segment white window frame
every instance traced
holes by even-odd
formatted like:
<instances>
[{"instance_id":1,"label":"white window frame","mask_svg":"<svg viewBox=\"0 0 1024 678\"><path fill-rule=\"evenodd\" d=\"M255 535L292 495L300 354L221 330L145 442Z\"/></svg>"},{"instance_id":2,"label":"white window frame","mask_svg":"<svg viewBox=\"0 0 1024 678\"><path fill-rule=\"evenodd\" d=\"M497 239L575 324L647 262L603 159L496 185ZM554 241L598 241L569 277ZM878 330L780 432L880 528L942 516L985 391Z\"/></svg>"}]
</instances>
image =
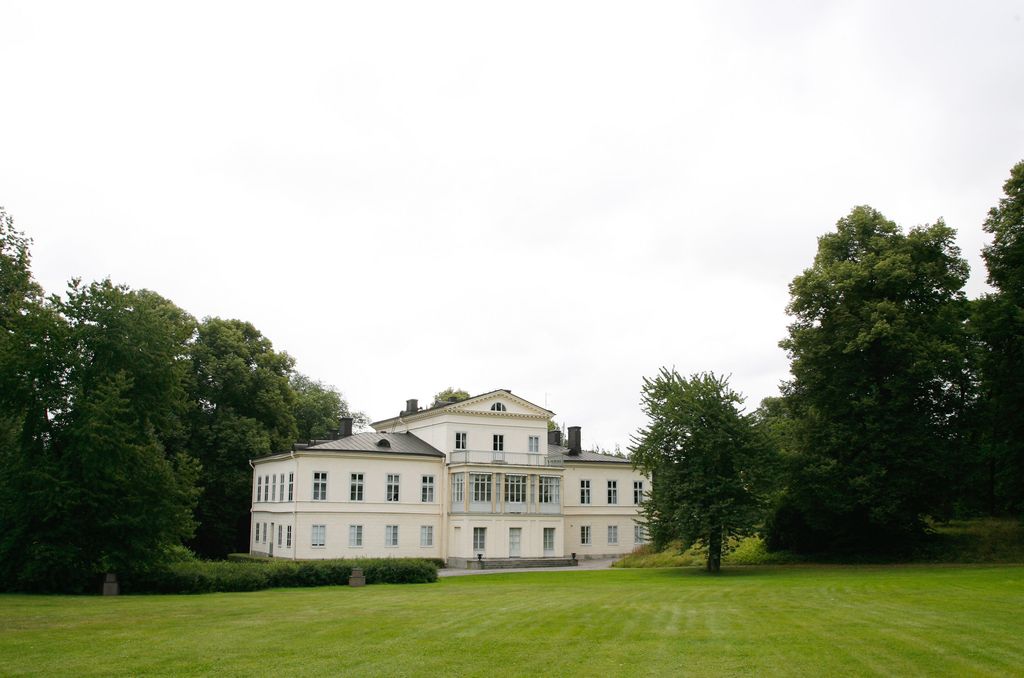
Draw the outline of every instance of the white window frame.
<instances>
[{"instance_id":1,"label":"white window frame","mask_svg":"<svg viewBox=\"0 0 1024 678\"><path fill-rule=\"evenodd\" d=\"M257 476L256 502L262 502L262 476Z\"/></svg>"},{"instance_id":2,"label":"white window frame","mask_svg":"<svg viewBox=\"0 0 1024 678\"><path fill-rule=\"evenodd\" d=\"M262 543L265 544L267 543L267 534L268 530L267 523L263 521L262 534L263 534L262 539Z\"/></svg>"},{"instance_id":3,"label":"white window frame","mask_svg":"<svg viewBox=\"0 0 1024 678\"><path fill-rule=\"evenodd\" d=\"M473 527L473 553L485 553L486 549L486 535L487 527Z\"/></svg>"},{"instance_id":4,"label":"white window frame","mask_svg":"<svg viewBox=\"0 0 1024 678\"><path fill-rule=\"evenodd\" d=\"M293 501L294 495L294 472L290 472L288 475L288 497L287 501Z\"/></svg>"},{"instance_id":5,"label":"white window frame","mask_svg":"<svg viewBox=\"0 0 1024 678\"><path fill-rule=\"evenodd\" d=\"M278 524L277 542L277 546L280 547L282 546L283 538L283 526L280 524Z\"/></svg>"},{"instance_id":6,"label":"white window frame","mask_svg":"<svg viewBox=\"0 0 1024 678\"><path fill-rule=\"evenodd\" d=\"M492 434L492 451L497 452L504 452L504 434Z\"/></svg>"},{"instance_id":7,"label":"white window frame","mask_svg":"<svg viewBox=\"0 0 1024 678\"><path fill-rule=\"evenodd\" d=\"M421 525L420 538L420 547L433 547L433 525Z\"/></svg>"},{"instance_id":8,"label":"white window frame","mask_svg":"<svg viewBox=\"0 0 1024 678\"><path fill-rule=\"evenodd\" d=\"M607 541L608 545L618 545L618 525L607 525Z\"/></svg>"},{"instance_id":9,"label":"white window frame","mask_svg":"<svg viewBox=\"0 0 1024 678\"><path fill-rule=\"evenodd\" d=\"M542 545L543 551L554 551L555 548L556 528L552 527L543 527L542 538L543 540ZM550 546L548 539L550 535Z\"/></svg>"},{"instance_id":10,"label":"white window frame","mask_svg":"<svg viewBox=\"0 0 1024 678\"><path fill-rule=\"evenodd\" d=\"M281 473L279 476L279 487L278 502L285 502L285 474Z\"/></svg>"},{"instance_id":11,"label":"white window frame","mask_svg":"<svg viewBox=\"0 0 1024 678\"><path fill-rule=\"evenodd\" d=\"M363 545L363 525L359 524L351 524L349 527L349 547L354 548L361 548Z\"/></svg>"},{"instance_id":12,"label":"white window frame","mask_svg":"<svg viewBox=\"0 0 1024 678\"><path fill-rule=\"evenodd\" d=\"M399 525L385 525L385 542L384 546L388 548L397 548L399 539Z\"/></svg>"},{"instance_id":13,"label":"white window frame","mask_svg":"<svg viewBox=\"0 0 1024 678\"><path fill-rule=\"evenodd\" d=\"M454 449L458 451L464 451L468 449L468 432L461 431L457 431L455 434L455 444Z\"/></svg>"},{"instance_id":14,"label":"white window frame","mask_svg":"<svg viewBox=\"0 0 1024 678\"><path fill-rule=\"evenodd\" d=\"M326 524L312 524L311 541L311 548L326 548Z\"/></svg>"},{"instance_id":15,"label":"white window frame","mask_svg":"<svg viewBox=\"0 0 1024 678\"><path fill-rule=\"evenodd\" d=\"M520 474L506 474L504 480L505 501L511 503L526 503L527 497L527 476Z\"/></svg>"},{"instance_id":16,"label":"white window frame","mask_svg":"<svg viewBox=\"0 0 1024 678\"><path fill-rule=\"evenodd\" d=\"M646 532L643 525L638 524L634 524L634 544L642 544L646 543Z\"/></svg>"},{"instance_id":17,"label":"white window frame","mask_svg":"<svg viewBox=\"0 0 1024 678\"><path fill-rule=\"evenodd\" d=\"M350 501L360 502L364 501L364 473L360 472L350 473Z\"/></svg>"},{"instance_id":18,"label":"white window frame","mask_svg":"<svg viewBox=\"0 0 1024 678\"><path fill-rule=\"evenodd\" d=\"M385 498L387 502L400 502L400 474L389 473L386 477L386 494Z\"/></svg>"},{"instance_id":19,"label":"white window frame","mask_svg":"<svg viewBox=\"0 0 1024 678\"><path fill-rule=\"evenodd\" d=\"M285 548L292 548L292 526L287 524L286 529L286 541Z\"/></svg>"},{"instance_id":20,"label":"white window frame","mask_svg":"<svg viewBox=\"0 0 1024 678\"><path fill-rule=\"evenodd\" d=\"M255 526L255 536L254 543L258 544L259 542L260 544L260 523L256 521Z\"/></svg>"},{"instance_id":21,"label":"white window frame","mask_svg":"<svg viewBox=\"0 0 1024 678\"><path fill-rule=\"evenodd\" d=\"M580 525L580 541L581 545L588 546L592 545L592 531L590 525Z\"/></svg>"},{"instance_id":22,"label":"white window frame","mask_svg":"<svg viewBox=\"0 0 1024 678\"><path fill-rule=\"evenodd\" d=\"M277 474L273 474L271 482L271 496L270 501L276 501L277 493Z\"/></svg>"},{"instance_id":23,"label":"white window frame","mask_svg":"<svg viewBox=\"0 0 1024 678\"><path fill-rule=\"evenodd\" d=\"M580 505L587 505L591 504L591 481L588 479L582 479L580 482Z\"/></svg>"},{"instance_id":24,"label":"white window frame","mask_svg":"<svg viewBox=\"0 0 1024 678\"><path fill-rule=\"evenodd\" d=\"M452 500L453 504L462 504L465 499L465 473L458 473L453 475L452 484Z\"/></svg>"},{"instance_id":25,"label":"white window frame","mask_svg":"<svg viewBox=\"0 0 1024 678\"><path fill-rule=\"evenodd\" d=\"M607 480L607 501L608 505L617 505L617 480Z\"/></svg>"},{"instance_id":26,"label":"white window frame","mask_svg":"<svg viewBox=\"0 0 1024 678\"><path fill-rule=\"evenodd\" d=\"M489 503L492 498L492 485L493 483L492 474L486 473L470 473L471 485L471 501L477 503Z\"/></svg>"},{"instance_id":27,"label":"white window frame","mask_svg":"<svg viewBox=\"0 0 1024 678\"><path fill-rule=\"evenodd\" d=\"M316 471L313 474L312 501L327 501L328 472Z\"/></svg>"},{"instance_id":28,"label":"white window frame","mask_svg":"<svg viewBox=\"0 0 1024 678\"><path fill-rule=\"evenodd\" d=\"M496 402L490 406L490 411L503 412L507 411L507 407L501 402Z\"/></svg>"},{"instance_id":29,"label":"white window frame","mask_svg":"<svg viewBox=\"0 0 1024 678\"><path fill-rule=\"evenodd\" d=\"M560 501L560 486L559 477L555 476L540 476L538 498L538 503L543 504L558 504Z\"/></svg>"},{"instance_id":30,"label":"white window frame","mask_svg":"<svg viewBox=\"0 0 1024 678\"><path fill-rule=\"evenodd\" d=\"M528 453L539 453L540 449L540 440L539 436L528 436Z\"/></svg>"},{"instance_id":31,"label":"white window frame","mask_svg":"<svg viewBox=\"0 0 1024 678\"><path fill-rule=\"evenodd\" d=\"M635 505L640 505L643 500L643 494L644 486L643 481L633 481L633 496Z\"/></svg>"},{"instance_id":32,"label":"white window frame","mask_svg":"<svg viewBox=\"0 0 1024 678\"><path fill-rule=\"evenodd\" d=\"M432 475L423 475L421 478L421 503L433 503L435 494L435 477Z\"/></svg>"}]
</instances>

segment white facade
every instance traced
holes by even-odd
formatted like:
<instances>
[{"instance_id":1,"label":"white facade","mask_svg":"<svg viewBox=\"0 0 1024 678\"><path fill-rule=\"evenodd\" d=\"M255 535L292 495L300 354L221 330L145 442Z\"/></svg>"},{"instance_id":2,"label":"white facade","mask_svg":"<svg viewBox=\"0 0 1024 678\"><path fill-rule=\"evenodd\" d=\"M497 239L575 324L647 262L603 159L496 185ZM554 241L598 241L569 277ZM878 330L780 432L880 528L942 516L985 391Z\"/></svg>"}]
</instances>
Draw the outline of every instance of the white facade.
<instances>
[{"instance_id":1,"label":"white facade","mask_svg":"<svg viewBox=\"0 0 1024 678\"><path fill-rule=\"evenodd\" d=\"M570 428L569 448L548 439L547 422L554 414L502 389L459 402L420 411L411 400L400 416L372 423L375 432L357 434L254 460L251 552L287 558L424 557L444 559L455 565L479 558L498 559L581 558L625 554L634 549L644 536L638 526L639 504L650 483L624 459L579 450L579 428Z\"/></svg>"}]
</instances>

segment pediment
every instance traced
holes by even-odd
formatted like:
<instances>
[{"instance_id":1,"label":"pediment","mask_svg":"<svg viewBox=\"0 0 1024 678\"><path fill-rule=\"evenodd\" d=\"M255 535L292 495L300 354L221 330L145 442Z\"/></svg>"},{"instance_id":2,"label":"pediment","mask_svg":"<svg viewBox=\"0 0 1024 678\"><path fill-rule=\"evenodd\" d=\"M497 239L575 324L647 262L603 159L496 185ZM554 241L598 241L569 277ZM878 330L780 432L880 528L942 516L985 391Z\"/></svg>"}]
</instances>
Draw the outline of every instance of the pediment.
<instances>
[{"instance_id":1,"label":"pediment","mask_svg":"<svg viewBox=\"0 0 1024 678\"><path fill-rule=\"evenodd\" d=\"M444 411L454 413L467 413L493 415L542 417L546 419L554 416L552 412L505 390L497 390L468 399L448 406ZM493 409L497 404L505 409Z\"/></svg>"}]
</instances>

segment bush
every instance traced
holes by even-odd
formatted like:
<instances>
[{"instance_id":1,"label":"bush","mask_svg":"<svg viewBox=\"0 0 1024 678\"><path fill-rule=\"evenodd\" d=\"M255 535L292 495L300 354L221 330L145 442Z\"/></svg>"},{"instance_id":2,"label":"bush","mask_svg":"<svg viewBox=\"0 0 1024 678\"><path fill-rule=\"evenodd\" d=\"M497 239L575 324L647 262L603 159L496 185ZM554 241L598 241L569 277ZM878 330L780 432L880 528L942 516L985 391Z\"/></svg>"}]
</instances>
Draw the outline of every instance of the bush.
<instances>
[{"instance_id":1,"label":"bush","mask_svg":"<svg viewBox=\"0 0 1024 678\"><path fill-rule=\"evenodd\" d=\"M353 567L362 567L368 584L391 583L427 583L437 581L436 563L418 559L372 559L295 561L233 557L227 561L186 561L172 563L164 568L130 578L123 583L124 593L194 593L254 591L269 588L309 587L347 584Z\"/></svg>"},{"instance_id":2,"label":"bush","mask_svg":"<svg viewBox=\"0 0 1024 678\"><path fill-rule=\"evenodd\" d=\"M738 541L733 549L723 559L725 564L734 565L773 565L800 562L798 557L786 551L769 552L763 538L757 536L752 536Z\"/></svg>"},{"instance_id":3,"label":"bush","mask_svg":"<svg viewBox=\"0 0 1024 678\"><path fill-rule=\"evenodd\" d=\"M696 546L684 550L681 542L672 542L665 550L658 552L649 544L637 547L632 553L613 563L613 567L635 568L684 567L696 565L702 565L706 557Z\"/></svg>"}]
</instances>

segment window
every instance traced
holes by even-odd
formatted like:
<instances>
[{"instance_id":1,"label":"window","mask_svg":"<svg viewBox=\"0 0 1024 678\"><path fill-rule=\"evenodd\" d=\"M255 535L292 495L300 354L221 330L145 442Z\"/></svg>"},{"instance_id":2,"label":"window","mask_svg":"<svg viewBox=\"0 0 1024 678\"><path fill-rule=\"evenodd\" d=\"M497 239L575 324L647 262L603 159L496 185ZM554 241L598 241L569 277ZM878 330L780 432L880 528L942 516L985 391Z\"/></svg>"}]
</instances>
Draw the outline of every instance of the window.
<instances>
[{"instance_id":1,"label":"window","mask_svg":"<svg viewBox=\"0 0 1024 678\"><path fill-rule=\"evenodd\" d=\"M481 553L485 552L486 536L486 528L482 527L473 527L473 548L474 552Z\"/></svg>"},{"instance_id":2,"label":"window","mask_svg":"<svg viewBox=\"0 0 1024 678\"><path fill-rule=\"evenodd\" d=\"M505 498L506 502L515 503L526 503L526 476L522 475L505 475Z\"/></svg>"},{"instance_id":3,"label":"window","mask_svg":"<svg viewBox=\"0 0 1024 678\"><path fill-rule=\"evenodd\" d=\"M277 479L277 474L273 474L271 485L271 501L276 501Z\"/></svg>"},{"instance_id":4,"label":"window","mask_svg":"<svg viewBox=\"0 0 1024 678\"><path fill-rule=\"evenodd\" d=\"M612 504L617 504L617 481L613 480L609 480L607 483L607 503L611 505Z\"/></svg>"},{"instance_id":5,"label":"window","mask_svg":"<svg viewBox=\"0 0 1024 678\"><path fill-rule=\"evenodd\" d=\"M350 477L350 501L363 501L363 492L364 478L362 473L352 473Z\"/></svg>"},{"instance_id":6,"label":"window","mask_svg":"<svg viewBox=\"0 0 1024 678\"><path fill-rule=\"evenodd\" d=\"M528 441L528 452L533 453L539 453L539 436L529 436Z\"/></svg>"},{"instance_id":7,"label":"window","mask_svg":"<svg viewBox=\"0 0 1024 678\"><path fill-rule=\"evenodd\" d=\"M591 528L588 524L580 527L580 540L582 545L591 545Z\"/></svg>"},{"instance_id":8,"label":"window","mask_svg":"<svg viewBox=\"0 0 1024 678\"><path fill-rule=\"evenodd\" d=\"M643 502L643 481L633 481L633 494L634 504L639 505Z\"/></svg>"},{"instance_id":9,"label":"window","mask_svg":"<svg viewBox=\"0 0 1024 678\"><path fill-rule=\"evenodd\" d=\"M613 525L609 525L607 529L607 543L610 545L618 545L618 530L617 526Z\"/></svg>"},{"instance_id":10,"label":"window","mask_svg":"<svg viewBox=\"0 0 1024 678\"><path fill-rule=\"evenodd\" d=\"M285 476L282 472L279 477L279 484L280 484L278 497L281 502L285 501Z\"/></svg>"},{"instance_id":11,"label":"window","mask_svg":"<svg viewBox=\"0 0 1024 678\"><path fill-rule=\"evenodd\" d=\"M492 404L490 408L491 411L502 412L506 411L506 407L502 402L497 402Z\"/></svg>"},{"instance_id":12,"label":"window","mask_svg":"<svg viewBox=\"0 0 1024 678\"><path fill-rule=\"evenodd\" d=\"M472 490L472 502L491 502L491 474L479 474L475 473L471 474Z\"/></svg>"},{"instance_id":13,"label":"window","mask_svg":"<svg viewBox=\"0 0 1024 678\"><path fill-rule=\"evenodd\" d=\"M421 526L421 532L420 543L421 547L429 547L433 546L433 526L426 525L428 526Z\"/></svg>"},{"instance_id":14,"label":"window","mask_svg":"<svg viewBox=\"0 0 1024 678\"><path fill-rule=\"evenodd\" d=\"M580 504L591 504L591 480L580 480Z\"/></svg>"},{"instance_id":15,"label":"window","mask_svg":"<svg viewBox=\"0 0 1024 678\"><path fill-rule=\"evenodd\" d=\"M314 472L313 477L313 501L326 501L327 495L327 472Z\"/></svg>"},{"instance_id":16,"label":"window","mask_svg":"<svg viewBox=\"0 0 1024 678\"><path fill-rule=\"evenodd\" d=\"M640 525L634 525L634 544L641 544L645 543L646 539L645 531L644 526Z\"/></svg>"},{"instance_id":17,"label":"window","mask_svg":"<svg viewBox=\"0 0 1024 678\"><path fill-rule=\"evenodd\" d=\"M492 442L492 451L504 451L504 438L503 434L494 434Z\"/></svg>"},{"instance_id":18,"label":"window","mask_svg":"<svg viewBox=\"0 0 1024 678\"><path fill-rule=\"evenodd\" d=\"M287 501L293 501L294 491L294 473L288 473L288 497Z\"/></svg>"},{"instance_id":19,"label":"window","mask_svg":"<svg viewBox=\"0 0 1024 678\"><path fill-rule=\"evenodd\" d=\"M399 481L400 477L399 474L387 474L386 495L386 501L391 502L399 502Z\"/></svg>"},{"instance_id":20,"label":"window","mask_svg":"<svg viewBox=\"0 0 1024 678\"><path fill-rule=\"evenodd\" d=\"M257 477L257 488L256 501L261 503L262 499L262 476Z\"/></svg>"},{"instance_id":21,"label":"window","mask_svg":"<svg viewBox=\"0 0 1024 678\"><path fill-rule=\"evenodd\" d=\"M326 535L326 526L321 524L312 526L312 531L311 546L315 548L321 548L325 547Z\"/></svg>"},{"instance_id":22,"label":"window","mask_svg":"<svg viewBox=\"0 0 1024 678\"><path fill-rule=\"evenodd\" d=\"M255 523L255 543L259 543L260 541L260 523L256 522L258 523Z\"/></svg>"},{"instance_id":23,"label":"window","mask_svg":"<svg viewBox=\"0 0 1024 678\"><path fill-rule=\"evenodd\" d=\"M434 500L434 489L435 485L434 480L434 476L430 475L422 475L421 502L428 503L432 503Z\"/></svg>"},{"instance_id":24,"label":"window","mask_svg":"<svg viewBox=\"0 0 1024 678\"><path fill-rule=\"evenodd\" d=\"M280 525L278 525L277 536L277 545L278 547L282 546L283 538L283 527Z\"/></svg>"},{"instance_id":25,"label":"window","mask_svg":"<svg viewBox=\"0 0 1024 678\"><path fill-rule=\"evenodd\" d=\"M543 530L543 548L545 552L553 552L554 550L555 528L545 527Z\"/></svg>"},{"instance_id":26,"label":"window","mask_svg":"<svg viewBox=\"0 0 1024 678\"><path fill-rule=\"evenodd\" d=\"M543 504L559 504L559 477L541 476L539 490L539 502Z\"/></svg>"},{"instance_id":27,"label":"window","mask_svg":"<svg viewBox=\"0 0 1024 678\"><path fill-rule=\"evenodd\" d=\"M363 525L349 525L349 547L363 547Z\"/></svg>"},{"instance_id":28,"label":"window","mask_svg":"<svg viewBox=\"0 0 1024 678\"><path fill-rule=\"evenodd\" d=\"M263 524L262 522L262 543L267 543L267 535L268 531L267 524L265 521Z\"/></svg>"},{"instance_id":29,"label":"window","mask_svg":"<svg viewBox=\"0 0 1024 678\"><path fill-rule=\"evenodd\" d=\"M460 473L454 475L452 489L452 500L453 504L462 504L464 501L464 485L465 481L464 474Z\"/></svg>"},{"instance_id":30,"label":"window","mask_svg":"<svg viewBox=\"0 0 1024 678\"><path fill-rule=\"evenodd\" d=\"M287 525L286 528L286 542L285 544L286 548L291 548L292 544L292 525Z\"/></svg>"},{"instance_id":31,"label":"window","mask_svg":"<svg viewBox=\"0 0 1024 678\"><path fill-rule=\"evenodd\" d=\"M468 450L467 441L468 434L465 432L455 432L455 450Z\"/></svg>"},{"instance_id":32,"label":"window","mask_svg":"<svg viewBox=\"0 0 1024 678\"><path fill-rule=\"evenodd\" d=\"M398 547L398 525L387 525L385 531L385 547Z\"/></svg>"}]
</instances>

